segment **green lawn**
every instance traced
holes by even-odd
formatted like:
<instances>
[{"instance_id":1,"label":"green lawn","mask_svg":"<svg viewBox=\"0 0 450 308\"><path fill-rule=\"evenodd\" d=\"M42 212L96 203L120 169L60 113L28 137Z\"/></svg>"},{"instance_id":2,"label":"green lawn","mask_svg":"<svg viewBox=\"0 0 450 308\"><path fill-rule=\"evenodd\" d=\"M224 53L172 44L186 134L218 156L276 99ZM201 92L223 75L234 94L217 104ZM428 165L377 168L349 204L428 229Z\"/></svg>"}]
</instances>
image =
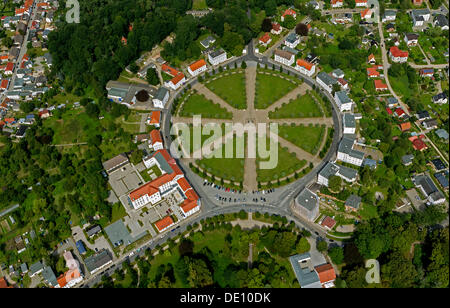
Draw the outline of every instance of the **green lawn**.
<instances>
[{"instance_id":1,"label":"green lawn","mask_svg":"<svg viewBox=\"0 0 450 308\"><path fill-rule=\"evenodd\" d=\"M118 202L113 205L112 206L112 214L111 223L112 223L122 218L127 215L126 211L123 205L119 202Z\"/></svg>"},{"instance_id":2,"label":"green lawn","mask_svg":"<svg viewBox=\"0 0 450 308\"><path fill-rule=\"evenodd\" d=\"M277 164L274 169L259 169L259 161L267 161L268 159L261 160L259 157L256 161L257 167L257 178L258 182L265 182L278 179L289 175L300 169L308 163L304 160L300 160L296 157L294 153L291 153L287 150L283 148L278 144L278 155ZM272 140L272 148L275 148Z\"/></svg>"},{"instance_id":3,"label":"green lawn","mask_svg":"<svg viewBox=\"0 0 450 308\"><path fill-rule=\"evenodd\" d=\"M407 99L415 94L413 92L409 87L409 83L407 75L404 75L400 77L395 77L389 76L389 80L391 85L392 85L394 91L405 99Z\"/></svg>"},{"instance_id":4,"label":"green lawn","mask_svg":"<svg viewBox=\"0 0 450 308\"><path fill-rule=\"evenodd\" d=\"M314 155L318 152L325 133L325 125L321 126L317 125L316 126L310 125L306 126L302 125L293 126L286 124L279 126L279 136L289 141L304 150Z\"/></svg>"},{"instance_id":5,"label":"green lawn","mask_svg":"<svg viewBox=\"0 0 450 308\"><path fill-rule=\"evenodd\" d=\"M227 72L226 74L218 75L216 80L213 80L205 84L207 88L208 88L228 103L235 108L240 109L246 109L246 98L245 77L244 72L239 72L233 71L231 72Z\"/></svg>"},{"instance_id":6,"label":"green lawn","mask_svg":"<svg viewBox=\"0 0 450 308\"><path fill-rule=\"evenodd\" d=\"M179 115L185 117L191 117L195 115L200 115L204 118L232 119L232 113L228 111L224 108L210 100L207 100L203 95L197 94L192 94L183 104L182 108Z\"/></svg>"},{"instance_id":7,"label":"green lawn","mask_svg":"<svg viewBox=\"0 0 450 308\"><path fill-rule=\"evenodd\" d=\"M228 145L229 144L234 141L233 151L234 155L234 158L218 158L212 157L208 158L204 158L196 161L199 166L204 169L208 172L218 177L228 180L239 182L243 181L244 175L244 166L245 158L236 158L236 146L238 137L232 140L228 141ZM216 153L222 153L222 157L225 157L225 145L213 152ZM244 150L244 157L245 155L245 148Z\"/></svg>"},{"instance_id":8,"label":"green lawn","mask_svg":"<svg viewBox=\"0 0 450 308\"><path fill-rule=\"evenodd\" d=\"M208 8L206 1L207 0L193 0L192 9L195 10L203 10Z\"/></svg>"},{"instance_id":9,"label":"green lawn","mask_svg":"<svg viewBox=\"0 0 450 308\"><path fill-rule=\"evenodd\" d=\"M310 94L305 94L307 95L300 96L294 100L292 100L288 103L283 104L280 108L278 108L274 111L269 113L269 118L275 119L288 118L294 118L315 117L319 117L324 116L320 108Z\"/></svg>"},{"instance_id":10,"label":"green lawn","mask_svg":"<svg viewBox=\"0 0 450 308\"><path fill-rule=\"evenodd\" d=\"M256 82L255 105L255 109L264 109L271 105L291 91L297 86L293 83L278 76L269 75L260 73L257 73Z\"/></svg>"}]
</instances>

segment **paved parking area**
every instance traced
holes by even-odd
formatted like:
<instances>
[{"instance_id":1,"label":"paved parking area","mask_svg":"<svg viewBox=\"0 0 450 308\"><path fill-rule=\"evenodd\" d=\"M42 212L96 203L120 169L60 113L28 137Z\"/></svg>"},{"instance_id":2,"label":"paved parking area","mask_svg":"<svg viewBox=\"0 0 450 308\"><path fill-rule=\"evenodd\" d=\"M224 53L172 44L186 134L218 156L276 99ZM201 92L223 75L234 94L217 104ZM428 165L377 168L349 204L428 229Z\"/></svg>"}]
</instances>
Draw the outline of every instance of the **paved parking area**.
<instances>
[{"instance_id":1,"label":"paved parking area","mask_svg":"<svg viewBox=\"0 0 450 308\"><path fill-rule=\"evenodd\" d=\"M132 164L128 164L116 171L115 171L109 175L109 182L114 191L119 198L143 184L135 169L130 165Z\"/></svg>"},{"instance_id":2,"label":"paved parking area","mask_svg":"<svg viewBox=\"0 0 450 308\"><path fill-rule=\"evenodd\" d=\"M419 195L415 189L409 189L411 190L407 190L406 193L412 204L417 210L421 210L425 209L425 205L423 201L421 199Z\"/></svg>"}]
</instances>

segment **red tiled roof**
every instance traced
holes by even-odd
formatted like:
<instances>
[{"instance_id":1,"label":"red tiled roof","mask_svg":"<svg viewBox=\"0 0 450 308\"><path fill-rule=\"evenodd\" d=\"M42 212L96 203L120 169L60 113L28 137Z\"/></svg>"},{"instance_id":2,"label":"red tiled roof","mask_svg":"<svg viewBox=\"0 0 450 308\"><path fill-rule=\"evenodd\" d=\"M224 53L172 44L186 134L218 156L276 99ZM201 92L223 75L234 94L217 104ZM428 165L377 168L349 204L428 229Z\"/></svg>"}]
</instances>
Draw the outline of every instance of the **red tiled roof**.
<instances>
[{"instance_id":1,"label":"red tiled roof","mask_svg":"<svg viewBox=\"0 0 450 308\"><path fill-rule=\"evenodd\" d=\"M180 72L177 70L171 67L165 63L161 66L161 70L162 70L173 77L177 76Z\"/></svg>"},{"instance_id":2,"label":"red tiled roof","mask_svg":"<svg viewBox=\"0 0 450 308\"><path fill-rule=\"evenodd\" d=\"M331 229L335 226L336 222L335 220L328 216L324 218L321 224L322 226L327 227Z\"/></svg>"},{"instance_id":3,"label":"red tiled roof","mask_svg":"<svg viewBox=\"0 0 450 308\"><path fill-rule=\"evenodd\" d=\"M4 118L4 121L7 123L11 123L15 121L15 118Z\"/></svg>"},{"instance_id":4,"label":"red tiled roof","mask_svg":"<svg viewBox=\"0 0 450 308\"><path fill-rule=\"evenodd\" d=\"M418 138L412 141L413 147L416 150L420 151L424 150L428 148L424 141L422 139Z\"/></svg>"},{"instance_id":5,"label":"red tiled roof","mask_svg":"<svg viewBox=\"0 0 450 308\"><path fill-rule=\"evenodd\" d=\"M12 62L8 62L6 66L5 72L6 71L13 71L14 67L14 63Z\"/></svg>"},{"instance_id":6,"label":"red tiled roof","mask_svg":"<svg viewBox=\"0 0 450 308\"><path fill-rule=\"evenodd\" d=\"M206 66L206 63L204 59L201 59L191 64L189 67L191 70L191 71L195 71L199 69L204 66Z\"/></svg>"},{"instance_id":7,"label":"red tiled roof","mask_svg":"<svg viewBox=\"0 0 450 308\"><path fill-rule=\"evenodd\" d=\"M313 64L309 62L302 59L298 59L297 61L297 65L303 67L308 70L312 70L311 69L313 66Z\"/></svg>"},{"instance_id":8,"label":"red tiled roof","mask_svg":"<svg viewBox=\"0 0 450 308\"><path fill-rule=\"evenodd\" d=\"M23 14L25 12L25 8L16 8L15 11L15 15Z\"/></svg>"},{"instance_id":9,"label":"red tiled roof","mask_svg":"<svg viewBox=\"0 0 450 308\"><path fill-rule=\"evenodd\" d=\"M269 34L266 32L263 36L259 38L259 42L260 41L264 43L266 43L271 39Z\"/></svg>"},{"instance_id":10,"label":"red tiled roof","mask_svg":"<svg viewBox=\"0 0 450 308\"><path fill-rule=\"evenodd\" d=\"M171 79L171 82L175 85L179 83L184 77L184 74L183 73L179 73L179 74L175 76L175 77Z\"/></svg>"},{"instance_id":11,"label":"red tiled roof","mask_svg":"<svg viewBox=\"0 0 450 308\"><path fill-rule=\"evenodd\" d=\"M397 108L396 107L395 112L399 117L405 114L405 113L403 109L399 107L400 108Z\"/></svg>"},{"instance_id":12,"label":"red tiled roof","mask_svg":"<svg viewBox=\"0 0 450 308\"><path fill-rule=\"evenodd\" d=\"M156 144L154 143L158 142L162 143L162 138L159 130L155 129L153 129L150 133L151 141L152 139L152 144Z\"/></svg>"},{"instance_id":13,"label":"red tiled roof","mask_svg":"<svg viewBox=\"0 0 450 308\"><path fill-rule=\"evenodd\" d=\"M152 111L151 114L150 124L158 124L160 123L160 119L161 113L160 111Z\"/></svg>"},{"instance_id":14,"label":"red tiled roof","mask_svg":"<svg viewBox=\"0 0 450 308\"><path fill-rule=\"evenodd\" d=\"M282 16L285 17L283 16L290 15L296 15L296 12L292 9L289 9L285 10L285 11Z\"/></svg>"},{"instance_id":15,"label":"red tiled roof","mask_svg":"<svg viewBox=\"0 0 450 308\"><path fill-rule=\"evenodd\" d=\"M371 62L369 61L375 60L375 56L372 54L371 53L368 57L368 61Z\"/></svg>"},{"instance_id":16,"label":"red tiled roof","mask_svg":"<svg viewBox=\"0 0 450 308\"><path fill-rule=\"evenodd\" d=\"M1 82L0 88L3 89L7 89L9 82L9 80L5 79L4 78Z\"/></svg>"},{"instance_id":17,"label":"red tiled roof","mask_svg":"<svg viewBox=\"0 0 450 308\"><path fill-rule=\"evenodd\" d=\"M377 71L376 67L369 67L371 68L367 68L367 75L371 77L377 77L381 74Z\"/></svg>"},{"instance_id":18,"label":"red tiled roof","mask_svg":"<svg viewBox=\"0 0 450 308\"><path fill-rule=\"evenodd\" d=\"M134 201L140 198L145 195L151 196L159 191L158 189L152 186L152 182L149 182L131 192L129 195L130 199L133 201Z\"/></svg>"},{"instance_id":19,"label":"red tiled roof","mask_svg":"<svg viewBox=\"0 0 450 308\"><path fill-rule=\"evenodd\" d=\"M365 18L367 16L371 16L372 14L372 13L371 9L368 8L361 11L361 18Z\"/></svg>"},{"instance_id":20,"label":"red tiled roof","mask_svg":"<svg viewBox=\"0 0 450 308\"><path fill-rule=\"evenodd\" d=\"M316 265L315 269L319 277L320 281L322 284L327 282L332 281L336 278L336 275L334 269L331 264L325 264L317 266Z\"/></svg>"},{"instance_id":21,"label":"red tiled roof","mask_svg":"<svg viewBox=\"0 0 450 308\"><path fill-rule=\"evenodd\" d=\"M343 0L331 0L331 4L342 3L343 3Z\"/></svg>"},{"instance_id":22,"label":"red tiled roof","mask_svg":"<svg viewBox=\"0 0 450 308\"><path fill-rule=\"evenodd\" d=\"M402 123L399 125L402 132L406 131L410 129L411 129L411 123L409 122L404 122L406 123Z\"/></svg>"},{"instance_id":23,"label":"red tiled roof","mask_svg":"<svg viewBox=\"0 0 450 308\"><path fill-rule=\"evenodd\" d=\"M186 179L186 178L183 177L179 179L178 180L177 182L183 191L184 192L185 192L190 189L191 189L191 186Z\"/></svg>"},{"instance_id":24,"label":"red tiled roof","mask_svg":"<svg viewBox=\"0 0 450 308\"><path fill-rule=\"evenodd\" d=\"M155 225L158 229L160 231L175 223L174 222L170 216L167 216L162 219L156 222Z\"/></svg>"},{"instance_id":25,"label":"red tiled roof","mask_svg":"<svg viewBox=\"0 0 450 308\"><path fill-rule=\"evenodd\" d=\"M404 51L400 50L397 46L392 46L389 51L394 57L402 57L400 58L408 57L409 54L408 51Z\"/></svg>"},{"instance_id":26,"label":"red tiled roof","mask_svg":"<svg viewBox=\"0 0 450 308\"><path fill-rule=\"evenodd\" d=\"M355 3L367 3L367 0L355 0Z\"/></svg>"},{"instance_id":27,"label":"red tiled roof","mask_svg":"<svg viewBox=\"0 0 450 308\"><path fill-rule=\"evenodd\" d=\"M280 24L276 23L272 23L272 29L276 31L279 31L281 27Z\"/></svg>"},{"instance_id":28,"label":"red tiled roof","mask_svg":"<svg viewBox=\"0 0 450 308\"><path fill-rule=\"evenodd\" d=\"M8 284L4 277L0 278L0 288L12 288L12 286L8 286Z\"/></svg>"},{"instance_id":29,"label":"red tiled roof","mask_svg":"<svg viewBox=\"0 0 450 308\"><path fill-rule=\"evenodd\" d=\"M374 79L375 88L378 89L386 89L388 88L386 84L381 80L377 80L379 79L375 80Z\"/></svg>"},{"instance_id":30,"label":"red tiled roof","mask_svg":"<svg viewBox=\"0 0 450 308\"><path fill-rule=\"evenodd\" d=\"M389 115L392 115L393 113L393 112L390 108L386 107L386 110Z\"/></svg>"},{"instance_id":31,"label":"red tiled roof","mask_svg":"<svg viewBox=\"0 0 450 308\"><path fill-rule=\"evenodd\" d=\"M39 116L41 117L46 114L50 114L50 112L46 109L44 110L43 110L39 112Z\"/></svg>"},{"instance_id":32,"label":"red tiled roof","mask_svg":"<svg viewBox=\"0 0 450 308\"><path fill-rule=\"evenodd\" d=\"M185 214L194 208L198 206L197 202L196 200L186 199L182 205L181 206L182 209Z\"/></svg>"}]
</instances>

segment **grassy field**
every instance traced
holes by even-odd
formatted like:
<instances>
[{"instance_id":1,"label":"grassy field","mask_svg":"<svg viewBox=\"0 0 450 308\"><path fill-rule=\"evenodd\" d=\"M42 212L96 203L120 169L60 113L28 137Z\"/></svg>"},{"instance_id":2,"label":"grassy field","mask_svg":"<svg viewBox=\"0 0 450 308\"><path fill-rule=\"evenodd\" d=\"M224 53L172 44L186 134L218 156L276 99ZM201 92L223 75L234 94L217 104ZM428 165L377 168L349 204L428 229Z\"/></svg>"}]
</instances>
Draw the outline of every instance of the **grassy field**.
<instances>
[{"instance_id":1,"label":"grassy field","mask_svg":"<svg viewBox=\"0 0 450 308\"><path fill-rule=\"evenodd\" d=\"M223 108L218 104L206 99L203 95L197 94L192 94L184 103L181 110L179 115L185 117L191 117L194 115L200 115L204 118L232 119L232 113Z\"/></svg>"},{"instance_id":2,"label":"grassy field","mask_svg":"<svg viewBox=\"0 0 450 308\"><path fill-rule=\"evenodd\" d=\"M278 108L273 112L269 112L269 118L275 119L286 118L292 118L315 117L320 117L324 115L316 102L311 96L307 94L307 95L300 96L294 100L292 100L288 103L282 105L282 107Z\"/></svg>"},{"instance_id":3,"label":"grassy field","mask_svg":"<svg viewBox=\"0 0 450 308\"><path fill-rule=\"evenodd\" d=\"M293 83L278 76L263 74L258 73L256 79L255 107L257 109L264 109L274 103L296 87L296 84Z\"/></svg>"},{"instance_id":4,"label":"grassy field","mask_svg":"<svg viewBox=\"0 0 450 308\"><path fill-rule=\"evenodd\" d=\"M230 143L234 141L233 149L235 158L218 158L212 157L208 158L204 158L196 161L199 166L208 172L218 177L228 180L239 182L243 181L244 175L244 166L245 158L236 158L236 151L237 137L232 140L227 141ZM213 152L215 154L222 153L222 157L225 157L225 145Z\"/></svg>"},{"instance_id":5,"label":"grassy field","mask_svg":"<svg viewBox=\"0 0 450 308\"><path fill-rule=\"evenodd\" d=\"M259 161L267 161L268 159L261 160L259 157L256 161L257 165L257 178L258 182L265 182L278 179L289 175L306 165L307 162L304 160L300 160L296 157L294 153L290 153L288 150L283 148L278 144L278 158L276 167L273 169L259 169ZM272 149L275 146L272 140Z\"/></svg>"},{"instance_id":6,"label":"grassy field","mask_svg":"<svg viewBox=\"0 0 450 308\"><path fill-rule=\"evenodd\" d=\"M208 8L207 3L206 5L206 0L193 0L192 9L195 10L203 10Z\"/></svg>"},{"instance_id":7,"label":"grassy field","mask_svg":"<svg viewBox=\"0 0 450 308\"><path fill-rule=\"evenodd\" d=\"M391 85L392 85L394 91L405 99L407 99L414 95L413 91L409 88L409 83L407 75L404 75L400 77L395 77L389 76L389 80Z\"/></svg>"},{"instance_id":8,"label":"grassy field","mask_svg":"<svg viewBox=\"0 0 450 308\"><path fill-rule=\"evenodd\" d=\"M304 150L314 155L318 152L325 133L325 126L306 126L302 125L292 126L286 124L279 126L279 136L289 141Z\"/></svg>"},{"instance_id":9,"label":"grassy field","mask_svg":"<svg viewBox=\"0 0 450 308\"><path fill-rule=\"evenodd\" d=\"M219 76L218 79L209 82L205 84L208 88L228 103L235 108L240 109L246 109L246 96L245 81L245 77L243 72L239 72L232 74Z\"/></svg>"}]
</instances>

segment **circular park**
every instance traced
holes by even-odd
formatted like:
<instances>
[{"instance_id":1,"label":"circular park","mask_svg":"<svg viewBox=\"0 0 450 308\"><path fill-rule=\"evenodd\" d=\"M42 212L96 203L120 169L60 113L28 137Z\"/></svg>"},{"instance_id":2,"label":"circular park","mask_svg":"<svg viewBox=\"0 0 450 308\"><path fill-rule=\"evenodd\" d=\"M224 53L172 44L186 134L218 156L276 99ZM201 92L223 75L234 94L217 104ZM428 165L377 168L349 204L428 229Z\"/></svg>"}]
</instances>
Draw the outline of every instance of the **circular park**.
<instances>
[{"instance_id":1,"label":"circular park","mask_svg":"<svg viewBox=\"0 0 450 308\"><path fill-rule=\"evenodd\" d=\"M171 136L181 138L183 144L189 144L187 157L182 158L182 162L189 166L193 171L206 179L228 187L249 191L276 187L290 183L302 177L319 164L328 151L333 138L334 126L330 102L319 94L309 85L281 68L277 69L244 64L244 67L220 68L197 78L198 82L186 89L173 103L171 125L183 123L189 131L188 135L180 131ZM276 163L272 168L261 168L264 162L268 162L271 158L260 154L258 141L251 148L247 132L241 135L231 132L233 138L217 137L212 131L202 132L200 144L194 142L194 116L201 116L202 124L212 123L225 131L226 123L259 124L277 124L277 131L267 131L266 140L266 150L278 148ZM231 148L234 150L233 155L224 151ZM240 150L243 144L244 150Z\"/></svg>"}]
</instances>

